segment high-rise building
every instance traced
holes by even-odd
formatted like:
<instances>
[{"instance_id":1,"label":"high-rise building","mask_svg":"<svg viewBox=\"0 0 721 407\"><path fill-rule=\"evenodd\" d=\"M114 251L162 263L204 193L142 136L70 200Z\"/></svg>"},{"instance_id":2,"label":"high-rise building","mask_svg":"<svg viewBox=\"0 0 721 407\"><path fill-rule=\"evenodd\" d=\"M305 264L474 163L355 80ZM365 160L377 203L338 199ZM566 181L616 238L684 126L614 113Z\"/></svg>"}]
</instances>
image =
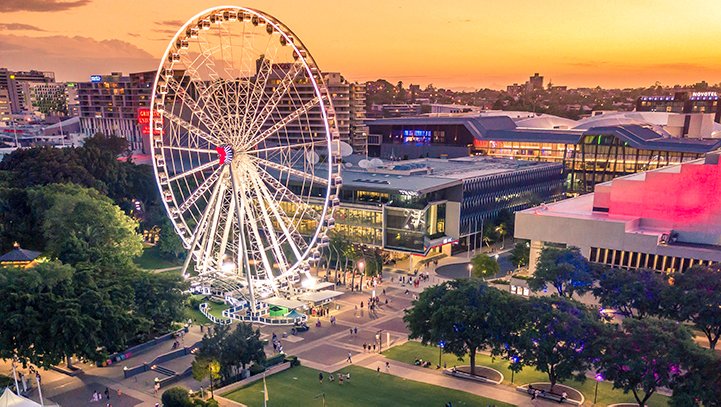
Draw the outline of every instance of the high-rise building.
<instances>
[{"instance_id":1,"label":"high-rise building","mask_svg":"<svg viewBox=\"0 0 721 407\"><path fill-rule=\"evenodd\" d=\"M538 90L542 90L543 88L544 77L539 75L539 73L534 73L534 75L530 77L528 82L526 84L527 90L530 91Z\"/></svg>"},{"instance_id":2,"label":"high-rise building","mask_svg":"<svg viewBox=\"0 0 721 407\"><path fill-rule=\"evenodd\" d=\"M714 122L721 123L721 96L716 92L710 91L708 92L677 92L673 95L657 96L642 96L637 99L636 109L638 111L681 113L698 113L713 114ZM688 123L684 127L688 130Z\"/></svg>"},{"instance_id":3,"label":"high-rise building","mask_svg":"<svg viewBox=\"0 0 721 407\"><path fill-rule=\"evenodd\" d=\"M31 88L43 84L51 84L55 83L55 77L53 72L45 72L33 70L29 71L11 71L6 68L0 68L0 89L7 89L7 101L9 102L11 113L16 114L34 112L32 100Z\"/></svg>"},{"instance_id":4,"label":"high-rise building","mask_svg":"<svg viewBox=\"0 0 721 407\"><path fill-rule=\"evenodd\" d=\"M33 113L40 113L48 115L65 115L67 112L66 89L65 83L60 83L52 82L48 83L34 82L25 82L22 87L27 88L29 97L25 99L25 105L22 111Z\"/></svg>"},{"instance_id":5,"label":"high-rise building","mask_svg":"<svg viewBox=\"0 0 721 407\"><path fill-rule=\"evenodd\" d=\"M80 107L77 87L76 83L72 82L66 82L65 85L65 97L66 111L68 116L73 117L78 117L80 114Z\"/></svg>"},{"instance_id":6,"label":"high-rise building","mask_svg":"<svg viewBox=\"0 0 721 407\"><path fill-rule=\"evenodd\" d=\"M79 82L75 84L79 103L81 131L88 135L99 133L110 134L126 138L130 149L134 152L149 153L149 134L144 134L142 125L138 123L138 109L149 108L153 82L155 78L155 70L147 72L132 73L124 77L121 72L114 72L109 75L93 75L90 82Z\"/></svg>"},{"instance_id":7,"label":"high-rise building","mask_svg":"<svg viewBox=\"0 0 721 407\"><path fill-rule=\"evenodd\" d=\"M367 154L367 149L368 127L365 123L366 117L366 84L354 83L350 85L350 138L350 143L356 153L361 154Z\"/></svg>"}]
</instances>

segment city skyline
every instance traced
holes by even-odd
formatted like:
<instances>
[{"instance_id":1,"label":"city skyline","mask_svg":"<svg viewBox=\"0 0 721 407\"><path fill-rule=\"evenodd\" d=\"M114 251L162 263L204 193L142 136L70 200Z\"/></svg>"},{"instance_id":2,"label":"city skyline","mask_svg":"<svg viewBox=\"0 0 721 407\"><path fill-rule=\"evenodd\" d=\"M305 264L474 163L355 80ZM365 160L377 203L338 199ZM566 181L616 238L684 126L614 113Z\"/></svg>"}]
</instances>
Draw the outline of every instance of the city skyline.
<instances>
[{"instance_id":1,"label":"city skyline","mask_svg":"<svg viewBox=\"0 0 721 407\"><path fill-rule=\"evenodd\" d=\"M689 8L674 2L595 2L580 4L558 1L548 2L541 8L526 0L503 5L492 2L457 1L442 7L430 1L347 4L336 6L327 1L315 1L303 5L283 0L271 3L249 0L242 5L266 10L293 28L311 50L321 70L342 72L351 82L380 79L463 90L483 88L501 89L512 83L522 83L534 72L539 72L554 83L574 87L639 87L653 85L657 80L664 85L689 84L704 80L712 84L721 80L721 52L713 44L721 34L721 27L712 23L721 17L721 7L711 1L699 1ZM0 57L10 69L38 69L55 71L59 80L86 80L90 74L155 70L160 55L176 30L199 9L218 5L211 1L155 2L148 4L133 0L120 3L103 1L77 0L73 1L6 1L0 7L7 19L0 26Z\"/></svg>"}]
</instances>

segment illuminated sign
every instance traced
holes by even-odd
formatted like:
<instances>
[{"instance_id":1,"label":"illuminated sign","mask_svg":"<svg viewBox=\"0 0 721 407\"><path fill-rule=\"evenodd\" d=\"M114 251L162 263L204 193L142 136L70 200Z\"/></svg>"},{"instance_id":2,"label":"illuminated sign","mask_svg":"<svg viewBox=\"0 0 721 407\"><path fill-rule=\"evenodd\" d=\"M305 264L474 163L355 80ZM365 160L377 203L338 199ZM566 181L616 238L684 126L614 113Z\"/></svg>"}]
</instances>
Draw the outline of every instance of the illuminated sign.
<instances>
[{"instance_id":1,"label":"illuminated sign","mask_svg":"<svg viewBox=\"0 0 721 407\"><path fill-rule=\"evenodd\" d=\"M141 128L141 133L144 135L150 135L150 108L139 108L137 112L137 123ZM161 115L158 111L154 111L154 118L157 120L161 120ZM161 135L162 132L159 130L154 131L154 135Z\"/></svg>"},{"instance_id":2,"label":"illuminated sign","mask_svg":"<svg viewBox=\"0 0 721 407\"><path fill-rule=\"evenodd\" d=\"M90 81L94 83L97 83L102 81L102 76L98 75L91 75L90 77Z\"/></svg>"},{"instance_id":3,"label":"illuminated sign","mask_svg":"<svg viewBox=\"0 0 721 407\"><path fill-rule=\"evenodd\" d=\"M708 91L710 92L694 92L692 93L692 97L714 97L718 96L716 92Z\"/></svg>"}]
</instances>

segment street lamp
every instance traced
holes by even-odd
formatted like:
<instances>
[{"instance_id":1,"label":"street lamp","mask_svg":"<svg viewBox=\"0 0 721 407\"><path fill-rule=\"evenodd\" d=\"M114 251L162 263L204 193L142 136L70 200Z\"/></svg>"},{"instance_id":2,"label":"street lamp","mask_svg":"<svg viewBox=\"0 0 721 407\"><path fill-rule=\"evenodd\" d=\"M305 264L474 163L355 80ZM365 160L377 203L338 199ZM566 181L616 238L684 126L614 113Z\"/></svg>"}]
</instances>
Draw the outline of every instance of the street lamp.
<instances>
[{"instance_id":1,"label":"street lamp","mask_svg":"<svg viewBox=\"0 0 721 407\"><path fill-rule=\"evenodd\" d=\"M357 267L361 274L361 282L359 291L363 292L362 282L364 273L365 263L363 259L362 259L357 262Z\"/></svg>"},{"instance_id":2,"label":"street lamp","mask_svg":"<svg viewBox=\"0 0 721 407\"><path fill-rule=\"evenodd\" d=\"M518 356L513 356L511 359L512 363L514 364L518 364L519 360ZM515 370L513 369L511 369L511 375L512 373L511 381L512 385L514 382L514 378Z\"/></svg>"},{"instance_id":3,"label":"street lamp","mask_svg":"<svg viewBox=\"0 0 721 407\"><path fill-rule=\"evenodd\" d=\"M594 396L594 404L596 404L597 400L597 395L599 382L603 381L604 379L602 373L598 372L597 374L596 372L595 378L596 382Z\"/></svg>"},{"instance_id":4,"label":"street lamp","mask_svg":"<svg viewBox=\"0 0 721 407\"><path fill-rule=\"evenodd\" d=\"M441 366L442 356L442 352L444 348L445 344L445 341L442 340L438 342L439 348L439 360L438 364L439 368Z\"/></svg>"},{"instance_id":5,"label":"street lamp","mask_svg":"<svg viewBox=\"0 0 721 407\"><path fill-rule=\"evenodd\" d=\"M468 269L468 276L469 280L470 280L472 276L472 272L473 266L470 262L467 267Z\"/></svg>"}]
</instances>

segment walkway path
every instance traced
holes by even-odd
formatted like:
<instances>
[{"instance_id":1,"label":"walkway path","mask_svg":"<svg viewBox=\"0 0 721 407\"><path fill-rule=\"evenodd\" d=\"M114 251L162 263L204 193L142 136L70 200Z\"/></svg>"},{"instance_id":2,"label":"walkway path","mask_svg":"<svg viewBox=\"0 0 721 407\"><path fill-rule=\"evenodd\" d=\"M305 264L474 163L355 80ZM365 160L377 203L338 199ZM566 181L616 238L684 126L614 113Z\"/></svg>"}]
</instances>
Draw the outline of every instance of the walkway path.
<instances>
[{"instance_id":1,"label":"walkway path","mask_svg":"<svg viewBox=\"0 0 721 407\"><path fill-rule=\"evenodd\" d=\"M372 355L356 364L374 370L381 366L381 372L389 374L407 379L471 393L480 396L489 398L519 406L556 406L559 404L541 400L530 400L529 396L515 390L515 388L504 385L496 385L479 383L452 377L442 374L440 370L419 367L410 365L387 359L381 355ZM390 362L390 369L386 373L385 364L386 360Z\"/></svg>"}]
</instances>

